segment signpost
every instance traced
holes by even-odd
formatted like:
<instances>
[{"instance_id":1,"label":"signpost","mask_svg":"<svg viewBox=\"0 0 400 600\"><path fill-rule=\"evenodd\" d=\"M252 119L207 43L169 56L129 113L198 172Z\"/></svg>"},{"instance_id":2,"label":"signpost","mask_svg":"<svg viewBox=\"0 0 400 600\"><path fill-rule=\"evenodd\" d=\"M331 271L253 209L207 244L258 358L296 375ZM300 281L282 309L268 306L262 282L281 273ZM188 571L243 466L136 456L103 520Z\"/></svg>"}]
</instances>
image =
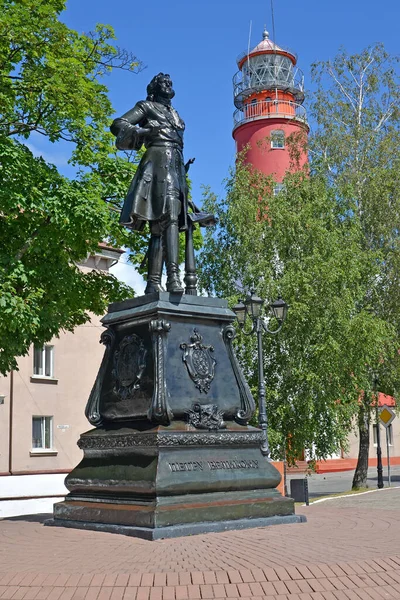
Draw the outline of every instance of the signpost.
<instances>
[{"instance_id":1,"label":"signpost","mask_svg":"<svg viewBox=\"0 0 400 600\"><path fill-rule=\"evenodd\" d=\"M390 463L389 442L389 427L392 423L396 416L395 412L389 407L385 405L380 410L379 417L379 421L386 429L387 458L388 480L388 486L391 487ZM377 427L379 428L379 422Z\"/></svg>"}]
</instances>

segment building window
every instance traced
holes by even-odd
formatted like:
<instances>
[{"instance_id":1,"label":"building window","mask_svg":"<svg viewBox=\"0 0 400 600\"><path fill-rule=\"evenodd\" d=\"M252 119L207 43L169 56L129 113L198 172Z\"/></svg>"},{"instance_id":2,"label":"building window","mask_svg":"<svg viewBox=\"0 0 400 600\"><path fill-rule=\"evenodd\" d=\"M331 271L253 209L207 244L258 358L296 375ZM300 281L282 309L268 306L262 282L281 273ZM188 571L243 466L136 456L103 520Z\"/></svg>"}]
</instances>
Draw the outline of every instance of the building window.
<instances>
[{"instance_id":1,"label":"building window","mask_svg":"<svg viewBox=\"0 0 400 600\"><path fill-rule=\"evenodd\" d=\"M389 442L389 446L393 446L393 433L392 424L390 424L387 429L387 433ZM385 427L381 427L380 430L380 440L381 446L385 445L386 443L386 432L384 431ZM373 440L374 446L377 446L377 426L375 423L373 426Z\"/></svg>"},{"instance_id":2,"label":"building window","mask_svg":"<svg viewBox=\"0 0 400 600\"><path fill-rule=\"evenodd\" d=\"M35 347L34 349L33 372L34 376L41 377L54 378L54 347L47 345L42 348Z\"/></svg>"},{"instance_id":3,"label":"building window","mask_svg":"<svg viewBox=\"0 0 400 600\"><path fill-rule=\"evenodd\" d=\"M275 196L279 194L280 192L284 190L284 184L282 183L276 183L274 186L273 191L273 195Z\"/></svg>"},{"instance_id":4,"label":"building window","mask_svg":"<svg viewBox=\"0 0 400 600\"><path fill-rule=\"evenodd\" d=\"M276 149L281 149L285 148L285 135L283 130L275 130L271 132L271 148Z\"/></svg>"},{"instance_id":5,"label":"building window","mask_svg":"<svg viewBox=\"0 0 400 600\"><path fill-rule=\"evenodd\" d=\"M33 450L37 449L42 450L52 449L53 443L53 417L49 416L32 416L32 448Z\"/></svg>"}]
</instances>

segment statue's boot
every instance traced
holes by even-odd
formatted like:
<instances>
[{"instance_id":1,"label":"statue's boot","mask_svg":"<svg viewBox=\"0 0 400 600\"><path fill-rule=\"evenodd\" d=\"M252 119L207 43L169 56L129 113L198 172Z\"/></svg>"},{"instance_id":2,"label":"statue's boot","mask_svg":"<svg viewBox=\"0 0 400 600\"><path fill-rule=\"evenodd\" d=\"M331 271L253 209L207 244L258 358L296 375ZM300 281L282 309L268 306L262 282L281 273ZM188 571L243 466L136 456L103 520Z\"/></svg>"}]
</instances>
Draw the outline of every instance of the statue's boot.
<instances>
[{"instance_id":1,"label":"statue's boot","mask_svg":"<svg viewBox=\"0 0 400 600\"><path fill-rule=\"evenodd\" d=\"M145 291L145 294L148 294L163 291L161 284L161 279L163 260L163 255L162 240L161 236L152 235L150 239L148 253L148 268L147 283Z\"/></svg>"},{"instance_id":2,"label":"statue's boot","mask_svg":"<svg viewBox=\"0 0 400 600\"><path fill-rule=\"evenodd\" d=\"M166 288L168 292L177 293L183 293L184 291L180 280L179 273L179 230L177 221L172 221L168 226L164 232L165 240L166 261L167 277L167 281Z\"/></svg>"}]
</instances>

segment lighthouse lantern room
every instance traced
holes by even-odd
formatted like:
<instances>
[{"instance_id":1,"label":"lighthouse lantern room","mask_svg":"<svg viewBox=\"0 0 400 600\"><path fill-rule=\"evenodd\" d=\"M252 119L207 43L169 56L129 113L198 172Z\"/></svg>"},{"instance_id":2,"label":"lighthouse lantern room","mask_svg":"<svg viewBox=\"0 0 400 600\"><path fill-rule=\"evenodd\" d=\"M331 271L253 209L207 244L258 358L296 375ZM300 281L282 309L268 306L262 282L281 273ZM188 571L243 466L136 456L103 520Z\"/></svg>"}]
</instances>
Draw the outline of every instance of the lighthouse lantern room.
<instances>
[{"instance_id":1,"label":"lighthouse lantern room","mask_svg":"<svg viewBox=\"0 0 400 600\"><path fill-rule=\"evenodd\" d=\"M307 135L309 128L307 122L306 111L302 104L304 100L304 77L297 65L297 57L294 52L280 47L271 40L267 31L264 31L262 41L250 51L239 56L237 61L239 70L233 78L235 110L233 136L236 142L237 152L246 149L246 161L267 175L272 175L277 183L276 192L280 188L279 184L288 170L294 169L288 142L289 136L300 133ZM296 163L296 169L302 168L307 162L307 154L304 146L299 150L300 156Z\"/></svg>"}]
</instances>

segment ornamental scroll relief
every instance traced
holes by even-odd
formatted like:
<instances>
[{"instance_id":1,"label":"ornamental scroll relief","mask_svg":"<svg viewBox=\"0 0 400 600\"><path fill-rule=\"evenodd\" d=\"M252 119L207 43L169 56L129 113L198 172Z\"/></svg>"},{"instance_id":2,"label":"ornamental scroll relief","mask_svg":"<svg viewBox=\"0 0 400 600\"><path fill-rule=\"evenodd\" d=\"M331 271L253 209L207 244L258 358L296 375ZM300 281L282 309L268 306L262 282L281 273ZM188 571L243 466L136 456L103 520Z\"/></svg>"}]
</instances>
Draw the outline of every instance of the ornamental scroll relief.
<instances>
[{"instance_id":1,"label":"ornamental scroll relief","mask_svg":"<svg viewBox=\"0 0 400 600\"><path fill-rule=\"evenodd\" d=\"M104 344L106 348L98 374L96 380L92 389L86 406L85 413L86 417L91 424L96 427L100 427L103 423L103 418L100 412L100 401L101 393L107 371L109 361L112 355L115 344L115 333L110 329L103 331L100 338L100 343Z\"/></svg>"},{"instance_id":2,"label":"ornamental scroll relief","mask_svg":"<svg viewBox=\"0 0 400 600\"><path fill-rule=\"evenodd\" d=\"M221 431L191 432L170 433L165 434L155 433L137 433L125 435L103 436L98 436L83 434L78 442L78 446L83 450L114 450L118 448L153 447L170 447L175 448L183 446L194 447L208 447L221 446L228 447L232 446L242 448L245 446L258 447L263 440L263 433L260 431L243 432Z\"/></svg>"}]
</instances>

